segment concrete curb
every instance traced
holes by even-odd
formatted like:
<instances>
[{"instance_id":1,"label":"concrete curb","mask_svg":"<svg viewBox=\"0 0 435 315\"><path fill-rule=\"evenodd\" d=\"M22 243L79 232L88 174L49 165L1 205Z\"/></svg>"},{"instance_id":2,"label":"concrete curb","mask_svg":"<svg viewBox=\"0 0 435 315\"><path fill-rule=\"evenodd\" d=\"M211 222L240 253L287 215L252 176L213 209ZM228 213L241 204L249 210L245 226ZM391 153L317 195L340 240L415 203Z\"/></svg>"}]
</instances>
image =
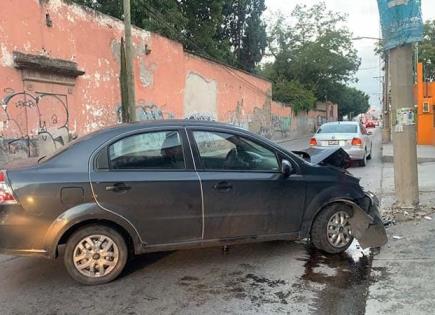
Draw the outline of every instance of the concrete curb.
<instances>
[{"instance_id":1,"label":"concrete curb","mask_svg":"<svg viewBox=\"0 0 435 315\"><path fill-rule=\"evenodd\" d=\"M418 157L417 159L417 163L419 164L426 163L435 162L435 157L433 158ZM389 155L383 155L382 158L382 162L385 163L393 163L394 161L394 157Z\"/></svg>"}]
</instances>

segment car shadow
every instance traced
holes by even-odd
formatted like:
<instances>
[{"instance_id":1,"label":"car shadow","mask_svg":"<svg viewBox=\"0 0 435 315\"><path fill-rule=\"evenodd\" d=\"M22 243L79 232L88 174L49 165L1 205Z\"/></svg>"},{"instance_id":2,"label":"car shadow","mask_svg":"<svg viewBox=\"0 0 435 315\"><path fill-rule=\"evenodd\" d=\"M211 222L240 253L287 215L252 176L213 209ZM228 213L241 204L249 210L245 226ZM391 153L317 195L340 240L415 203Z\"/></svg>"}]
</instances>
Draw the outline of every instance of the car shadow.
<instances>
[{"instance_id":1,"label":"car shadow","mask_svg":"<svg viewBox=\"0 0 435 315\"><path fill-rule=\"evenodd\" d=\"M138 271L148 267L169 256L176 251L169 251L167 252L162 252L150 253L134 256L129 259L125 268L120 277L125 277Z\"/></svg>"}]
</instances>

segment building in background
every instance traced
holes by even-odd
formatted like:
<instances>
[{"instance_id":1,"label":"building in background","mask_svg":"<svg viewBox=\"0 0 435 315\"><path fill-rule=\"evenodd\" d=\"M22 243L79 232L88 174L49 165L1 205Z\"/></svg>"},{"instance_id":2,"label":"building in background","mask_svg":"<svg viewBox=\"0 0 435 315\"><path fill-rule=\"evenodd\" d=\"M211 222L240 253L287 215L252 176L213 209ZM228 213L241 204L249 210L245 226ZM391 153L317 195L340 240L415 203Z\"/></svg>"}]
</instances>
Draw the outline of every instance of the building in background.
<instances>
[{"instance_id":1,"label":"building in background","mask_svg":"<svg viewBox=\"0 0 435 315\"><path fill-rule=\"evenodd\" d=\"M417 69L417 84L416 88L417 104L417 138L418 144L423 145L435 145L435 82L430 81L425 79L423 65L422 63L419 63Z\"/></svg>"}]
</instances>

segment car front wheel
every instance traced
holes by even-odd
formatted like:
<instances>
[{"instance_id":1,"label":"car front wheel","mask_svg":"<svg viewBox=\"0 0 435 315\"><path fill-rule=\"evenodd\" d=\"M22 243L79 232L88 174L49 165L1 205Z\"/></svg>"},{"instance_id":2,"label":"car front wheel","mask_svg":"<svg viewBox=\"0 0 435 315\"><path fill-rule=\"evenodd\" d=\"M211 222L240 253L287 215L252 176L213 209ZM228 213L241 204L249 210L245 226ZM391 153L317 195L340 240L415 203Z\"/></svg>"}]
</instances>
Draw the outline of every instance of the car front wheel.
<instances>
[{"instance_id":1,"label":"car front wheel","mask_svg":"<svg viewBox=\"0 0 435 315\"><path fill-rule=\"evenodd\" d=\"M353 240L353 237L350 224L349 219L352 214L352 212L350 208L344 204L337 203L330 205L323 209L315 219L312 226L311 233L311 243L317 248L328 253L334 254L344 252L351 244Z\"/></svg>"},{"instance_id":2,"label":"car front wheel","mask_svg":"<svg viewBox=\"0 0 435 315\"><path fill-rule=\"evenodd\" d=\"M67 242L64 258L64 263L68 272L72 278L81 283L87 285L96 285L109 282L117 278L123 270L126 264L128 256L128 250L124 239L115 229L101 225L90 225L80 229L71 235Z\"/></svg>"}]
</instances>

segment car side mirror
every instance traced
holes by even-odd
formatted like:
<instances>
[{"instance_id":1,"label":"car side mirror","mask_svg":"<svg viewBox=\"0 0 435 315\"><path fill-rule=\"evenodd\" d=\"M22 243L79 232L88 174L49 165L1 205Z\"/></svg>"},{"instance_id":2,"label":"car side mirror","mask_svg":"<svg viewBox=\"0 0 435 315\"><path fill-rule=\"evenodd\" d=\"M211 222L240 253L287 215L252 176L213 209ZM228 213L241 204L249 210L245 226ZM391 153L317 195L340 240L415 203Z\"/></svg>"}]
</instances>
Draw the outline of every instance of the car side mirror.
<instances>
[{"instance_id":1,"label":"car side mirror","mask_svg":"<svg viewBox=\"0 0 435 315\"><path fill-rule=\"evenodd\" d=\"M287 160L282 160L281 165L281 173L286 177L290 176L293 172L293 168L291 163Z\"/></svg>"}]
</instances>

